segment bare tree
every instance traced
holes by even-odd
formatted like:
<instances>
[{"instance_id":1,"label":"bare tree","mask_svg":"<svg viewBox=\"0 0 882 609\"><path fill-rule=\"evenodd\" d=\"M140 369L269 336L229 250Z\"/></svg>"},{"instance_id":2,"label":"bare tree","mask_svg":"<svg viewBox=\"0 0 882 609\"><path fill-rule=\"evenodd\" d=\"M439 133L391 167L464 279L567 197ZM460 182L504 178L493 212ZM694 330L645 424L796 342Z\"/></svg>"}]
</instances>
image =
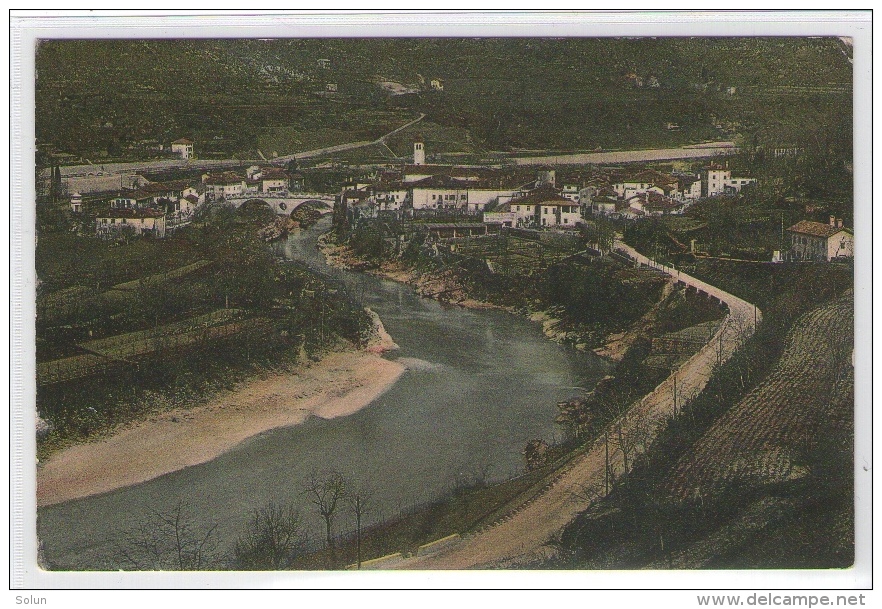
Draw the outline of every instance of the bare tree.
<instances>
[{"instance_id":1,"label":"bare tree","mask_svg":"<svg viewBox=\"0 0 882 609\"><path fill-rule=\"evenodd\" d=\"M124 534L123 539L116 543L117 553L124 563L137 570L203 570L216 564L219 560L216 543L213 537L218 524L214 523L203 525L196 524L188 513L189 505L180 499L172 508L162 511L151 508L146 519Z\"/></svg>"},{"instance_id":2,"label":"bare tree","mask_svg":"<svg viewBox=\"0 0 882 609\"><path fill-rule=\"evenodd\" d=\"M280 505L271 502L263 508L255 509L246 530L236 542L234 551L237 563L242 569L257 570L277 570L289 567L297 552L305 549L306 539L300 514L292 504Z\"/></svg>"},{"instance_id":3,"label":"bare tree","mask_svg":"<svg viewBox=\"0 0 882 609\"><path fill-rule=\"evenodd\" d=\"M333 522L342 502L347 496L347 482L341 473L337 471L332 471L323 476L313 471L304 483L305 491L310 500L317 508L325 524L327 545L330 554L329 563L329 568L334 568L335 558L335 553L333 535Z\"/></svg>"}]
</instances>

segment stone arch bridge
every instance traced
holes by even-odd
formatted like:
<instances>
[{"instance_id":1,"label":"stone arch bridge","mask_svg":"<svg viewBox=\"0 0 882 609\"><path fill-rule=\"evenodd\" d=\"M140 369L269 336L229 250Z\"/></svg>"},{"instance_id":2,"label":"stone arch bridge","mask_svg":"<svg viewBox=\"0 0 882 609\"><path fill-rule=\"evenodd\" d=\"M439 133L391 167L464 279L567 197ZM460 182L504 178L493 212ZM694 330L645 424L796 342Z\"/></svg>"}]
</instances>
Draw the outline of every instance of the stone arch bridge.
<instances>
[{"instance_id":1,"label":"stone arch bridge","mask_svg":"<svg viewBox=\"0 0 882 609\"><path fill-rule=\"evenodd\" d=\"M312 201L322 202L332 207L335 199L335 195L324 193L278 193L267 192L263 193L251 193L225 198L223 202L228 205L237 209L249 201L263 201L278 215L288 215L304 203Z\"/></svg>"}]
</instances>

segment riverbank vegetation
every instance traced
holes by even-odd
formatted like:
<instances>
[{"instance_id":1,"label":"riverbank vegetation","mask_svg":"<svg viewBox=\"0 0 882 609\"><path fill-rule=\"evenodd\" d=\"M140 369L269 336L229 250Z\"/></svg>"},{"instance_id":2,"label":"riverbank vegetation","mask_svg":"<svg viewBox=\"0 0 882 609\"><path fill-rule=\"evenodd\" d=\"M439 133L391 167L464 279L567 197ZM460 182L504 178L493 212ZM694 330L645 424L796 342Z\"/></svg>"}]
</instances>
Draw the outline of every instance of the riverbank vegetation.
<instances>
[{"instance_id":1,"label":"riverbank vegetation","mask_svg":"<svg viewBox=\"0 0 882 609\"><path fill-rule=\"evenodd\" d=\"M373 327L369 316L342 291L299 264L278 262L268 245L256 237L254 218L220 209L204 214L197 223L163 240L137 239L127 243L107 242L66 233L42 231L36 252L38 277L41 281L37 293L37 409L52 429L40 442L41 458L57 447L95 435L156 410L188 405L256 374L287 367L301 358L317 358L327 350L361 346Z\"/></svg>"}]
</instances>

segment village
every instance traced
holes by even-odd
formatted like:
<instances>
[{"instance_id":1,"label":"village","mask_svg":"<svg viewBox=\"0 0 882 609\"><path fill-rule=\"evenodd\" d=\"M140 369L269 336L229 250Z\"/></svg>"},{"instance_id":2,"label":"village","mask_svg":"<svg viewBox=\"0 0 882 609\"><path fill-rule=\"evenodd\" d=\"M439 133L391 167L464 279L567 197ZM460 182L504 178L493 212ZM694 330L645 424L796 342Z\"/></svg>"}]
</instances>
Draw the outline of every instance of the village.
<instances>
[{"instance_id":1,"label":"village","mask_svg":"<svg viewBox=\"0 0 882 609\"><path fill-rule=\"evenodd\" d=\"M144 236L160 238L191 223L198 210L209 203L238 208L247 202L267 207L279 216L288 216L301 204L309 200L334 201L353 229L366 222L408 221L438 237L496 234L505 229L525 229L575 233L598 217L626 223L644 218L681 216L700 200L724 197L735 198L756 185L757 178L735 175L724 158L698 164L697 172L678 171L664 172L638 165L634 167L556 166L521 167L427 164L425 141L414 141L412 164L363 167L335 193L304 193L304 174L274 165L251 165L237 170L209 171L190 179L150 181L140 175L124 176L130 187L112 191L72 192L68 207L82 234L91 233L104 240ZM827 261L854 257L853 231L843 225L843 220L832 215L828 223L804 219L786 229L789 240L773 253L773 261ZM192 140L181 138L170 145L182 159L195 159ZM85 191L96 188L82 178L68 178L65 191L81 185Z\"/></svg>"}]
</instances>

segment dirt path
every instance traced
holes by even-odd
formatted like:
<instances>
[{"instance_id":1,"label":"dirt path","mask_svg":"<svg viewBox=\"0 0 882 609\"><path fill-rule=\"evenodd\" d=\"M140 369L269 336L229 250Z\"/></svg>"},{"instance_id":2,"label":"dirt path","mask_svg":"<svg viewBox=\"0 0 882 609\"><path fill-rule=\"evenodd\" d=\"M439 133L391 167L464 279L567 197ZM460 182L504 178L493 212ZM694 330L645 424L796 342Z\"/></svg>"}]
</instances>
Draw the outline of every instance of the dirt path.
<instances>
[{"instance_id":1,"label":"dirt path","mask_svg":"<svg viewBox=\"0 0 882 609\"><path fill-rule=\"evenodd\" d=\"M553 554L553 542L566 525L604 494L608 446L610 468L617 477L627 470L637 448L649 444L663 424L665 418L675 412L674 383L680 400L702 391L717 361L726 361L744 340L754 332L754 320L761 320L761 313L751 304L675 269L659 265L622 243L616 243L616 249L642 264L658 268L676 280L696 288L726 303L730 311L715 337L647 396L637 402L608 428L608 442L602 437L588 447L584 455L575 459L568 468L558 474L550 488L516 512L490 528L463 537L462 541L431 555L408 559L395 567L405 569L450 569L522 567Z\"/></svg>"},{"instance_id":2,"label":"dirt path","mask_svg":"<svg viewBox=\"0 0 882 609\"><path fill-rule=\"evenodd\" d=\"M201 406L164 412L144 421L126 426L107 438L74 446L56 453L37 468L37 505L44 506L84 497L143 482L167 473L209 461L250 437L271 429L303 423L310 415L328 419L349 415L365 407L394 384L405 369L403 365L382 358L377 353L395 346L380 324L377 339L366 351L333 353L314 364L292 373L277 374L247 383Z\"/></svg>"}]
</instances>

